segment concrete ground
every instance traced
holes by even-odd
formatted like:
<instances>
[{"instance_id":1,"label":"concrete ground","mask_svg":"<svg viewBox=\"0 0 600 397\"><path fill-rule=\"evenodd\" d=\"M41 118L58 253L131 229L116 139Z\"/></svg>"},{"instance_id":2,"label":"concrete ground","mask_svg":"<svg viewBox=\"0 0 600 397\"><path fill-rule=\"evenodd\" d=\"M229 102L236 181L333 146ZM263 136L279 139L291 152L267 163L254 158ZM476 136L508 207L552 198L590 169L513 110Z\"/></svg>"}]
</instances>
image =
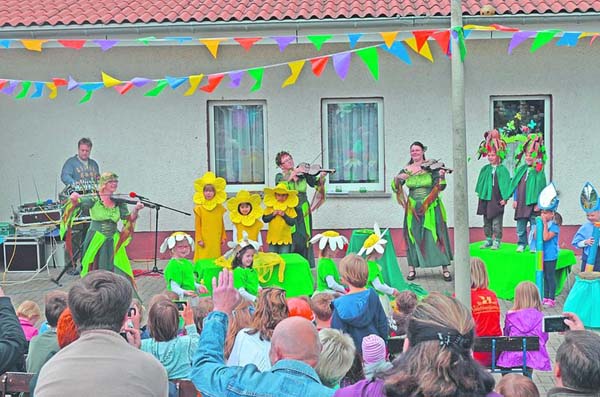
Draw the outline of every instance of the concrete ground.
<instances>
[{"instance_id":1,"label":"concrete ground","mask_svg":"<svg viewBox=\"0 0 600 397\"><path fill-rule=\"evenodd\" d=\"M55 268L51 266L37 274L29 273L5 272L1 273L2 277L0 283L6 295L11 297L15 306L25 300L33 300L42 306L44 294L54 289L61 289L66 291L78 277L65 274L60 281L60 286L50 280L59 276L61 268ZM418 274L415 282L420 284L429 291L434 291L454 293L454 284L442 281L441 268L434 269L418 269ZM163 276L149 275L136 278L136 283L142 299L147 302L153 295L162 292L165 288ZM554 385L552 372L543 372L535 371L533 379L539 390L541 395L545 395ZM557 297L557 306L551 309L545 308L544 313L548 315L555 315L560 314L566 297L574 281L574 274L571 273L561 295ZM547 349L553 361L558 347L564 337L556 333L552 333L547 344ZM149 261L133 262L134 269L152 270L153 262ZM512 305L511 301L500 300L500 304L503 315ZM408 274L406 258L398 258L404 275ZM166 265L166 261L158 261L158 266L161 270ZM573 266L574 273L578 270Z\"/></svg>"}]
</instances>

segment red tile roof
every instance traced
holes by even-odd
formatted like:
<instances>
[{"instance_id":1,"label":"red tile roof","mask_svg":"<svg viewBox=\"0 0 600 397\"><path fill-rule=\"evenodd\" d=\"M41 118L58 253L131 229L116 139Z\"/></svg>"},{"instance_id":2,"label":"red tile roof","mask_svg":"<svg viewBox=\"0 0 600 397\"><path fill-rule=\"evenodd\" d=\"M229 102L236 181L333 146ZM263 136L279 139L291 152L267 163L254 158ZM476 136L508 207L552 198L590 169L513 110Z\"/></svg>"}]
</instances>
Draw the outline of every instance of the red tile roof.
<instances>
[{"instance_id":1,"label":"red tile roof","mask_svg":"<svg viewBox=\"0 0 600 397\"><path fill-rule=\"evenodd\" d=\"M250 0L0 0L0 27L59 25L142 23L155 22L159 23L186 22L297 20L318 19L339 19L365 17L445 16L450 15L450 0ZM593 1L571 0L463 0L463 10L466 15L478 15L482 4L490 4L495 7L497 14L530 14L586 12L600 12L600 0Z\"/></svg>"}]
</instances>

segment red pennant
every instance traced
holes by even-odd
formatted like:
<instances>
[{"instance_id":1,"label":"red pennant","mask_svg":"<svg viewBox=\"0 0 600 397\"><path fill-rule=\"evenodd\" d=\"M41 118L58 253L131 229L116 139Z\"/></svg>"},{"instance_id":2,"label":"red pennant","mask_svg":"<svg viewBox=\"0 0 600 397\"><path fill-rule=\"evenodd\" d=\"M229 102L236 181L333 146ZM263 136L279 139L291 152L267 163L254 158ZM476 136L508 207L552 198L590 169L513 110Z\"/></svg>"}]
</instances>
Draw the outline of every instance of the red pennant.
<instances>
[{"instance_id":1,"label":"red pennant","mask_svg":"<svg viewBox=\"0 0 600 397\"><path fill-rule=\"evenodd\" d=\"M436 30L421 30L419 31L414 31L412 32L414 36L416 41L417 51L419 52L427 40L432 34L436 32Z\"/></svg>"},{"instance_id":2,"label":"red pennant","mask_svg":"<svg viewBox=\"0 0 600 397\"><path fill-rule=\"evenodd\" d=\"M59 43L64 46L64 47L78 50L82 48L85 44L87 40L58 40Z\"/></svg>"},{"instance_id":3,"label":"red pennant","mask_svg":"<svg viewBox=\"0 0 600 397\"><path fill-rule=\"evenodd\" d=\"M596 38L600 35L596 34L591 38L589 45L591 46L596 39Z\"/></svg>"},{"instance_id":4,"label":"red pennant","mask_svg":"<svg viewBox=\"0 0 600 397\"><path fill-rule=\"evenodd\" d=\"M313 72L317 77L321 75L325 69L326 66L328 62L329 58L327 55L326 57L322 57L311 59L310 60Z\"/></svg>"},{"instance_id":5,"label":"red pennant","mask_svg":"<svg viewBox=\"0 0 600 397\"><path fill-rule=\"evenodd\" d=\"M214 75L209 75L208 78L208 83L204 86L200 87L199 89L208 93L212 93L215 90L222 80L224 78L225 74L216 74Z\"/></svg>"},{"instance_id":6,"label":"red pennant","mask_svg":"<svg viewBox=\"0 0 600 397\"><path fill-rule=\"evenodd\" d=\"M439 31L432 34L431 37L436 40L441 49L446 55L450 55L450 46L449 48L451 34L449 30L444 30L446 31Z\"/></svg>"},{"instance_id":7,"label":"red pennant","mask_svg":"<svg viewBox=\"0 0 600 397\"><path fill-rule=\"evenodd\" d=\"M68 84L68 82L66 79L58 78L52 78L53 82L56 87L65 86L69 85Z\"/></svg>"},{"instance_id":8,"label":"red pennant","mask_svg":"<svg viewBox=\"0 0 600 397\"><path fill-rule=\"evenodd\" d=\"M0 79L0 89L1 89L7 84L8 80L6 80L2 79L1 81Z\"/></svg>"},{"instance_id":9,"label":"red pennant","mask_svg":"<svg viewBox=\"0 0 600 397\"><path fill-rule=\"evenodd\" d=\"M246 51L249 51L250 49L254 44L262 39L261 37L257 37L253 38L235 38L233 39L241 45Z\"/></svg>"},{"instance_id":10,"label":"red pennant","mask_svg":"<svg viewBox=\"0 0 600 397\"><path fill-rule=\"evenodd\" d=\"M130 81L123 85L114 86L114 89L121 95L123 95L129 91L135 85Z\"/></svg>"},{"instance_id":11,"label":"red pennant","mask_svg":"<svg viewBox=\"0 0 600 397\"><path fill-rule=\"evenodd\" d=\"M512 32L517 32L520 30L516 28L507 27L502 25L496 24L491 24L493 25L489 25L499 31Z\"/></svg>"}]
</instances>

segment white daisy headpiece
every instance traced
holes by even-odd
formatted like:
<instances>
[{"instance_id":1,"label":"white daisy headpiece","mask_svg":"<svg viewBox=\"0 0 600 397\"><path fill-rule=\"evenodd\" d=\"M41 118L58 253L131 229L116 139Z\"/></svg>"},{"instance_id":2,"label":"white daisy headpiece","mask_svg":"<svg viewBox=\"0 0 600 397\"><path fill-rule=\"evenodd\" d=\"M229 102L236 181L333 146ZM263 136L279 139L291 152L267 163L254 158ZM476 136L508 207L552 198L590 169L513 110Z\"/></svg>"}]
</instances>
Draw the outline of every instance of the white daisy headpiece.
<instances>
[{"instance_id":1,"label":"white daisy headpiece","mask_svg":"<svg viewBox=\"0 0 600 397\"><path fill-rule=\"evenodd\" d=\"M242 235L242 239L238 242L232 241L228 242L227 244L230 249L224 255L225 258L230 258L234 256L242 249L248 246L252 246L257 251L259 247L259 242L249 239L247 232L243 231Z\"/></svg>"},{"instance_id":2,"label":"white daisy headpiece","mask_svg":"<svg viewBox=\"0 0 600 397\"><path fill-rule=\"evenodd\" d=\"M176 242L180 241L187 240L193 252L194 246L194 241L191 236L186 233L182 232L174 232L168 237L164 240L160 247L160 252L163 253L174 248L176 244Z\"/></svg>"},{"instance_id":3,"label":"white daisy headpiece","mask_svg":"<svg viewBox=\"0 0 600 397\"><path fill-rule=\"evenodd\" d=\"M361 254L366 253L366 255L370 255L374 251L380 254L384 254L385 246L387 244L387 240L383 238L383 237L387 231L387 228L382 234L378 225L376 222L374 225L374 233L369 236L364 242L361 248L358 253L358 255L363 255Z\"/></svg>"},{"instance_id":4,"label":"white daisy headpiece","mask_svg":"<svg viewBox=\"0 0 600 397\"><path fill-rule=\"evenodd\" d=\"M311 238L310 243L315 245L318 241L318 246L320 251L324 250L329 244L329 248L333 251L344 249L344 245L348 244L348 239L344 236L335 231L329 230L322 233L317 234Z\"/></svg>"}]
</instances>

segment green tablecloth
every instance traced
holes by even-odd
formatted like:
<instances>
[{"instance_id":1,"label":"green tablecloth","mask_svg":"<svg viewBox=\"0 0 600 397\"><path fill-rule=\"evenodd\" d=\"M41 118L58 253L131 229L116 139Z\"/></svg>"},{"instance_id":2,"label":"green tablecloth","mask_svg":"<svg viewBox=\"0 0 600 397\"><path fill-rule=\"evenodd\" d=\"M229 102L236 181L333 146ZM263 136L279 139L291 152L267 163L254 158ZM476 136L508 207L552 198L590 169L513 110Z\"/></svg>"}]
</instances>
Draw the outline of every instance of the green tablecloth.
<instances>
[{"instance_id":1,"label":"green tablecloth","mask_svg":"<svg viewBox=\"0 0 600 397\"><path fill-rule=\"evenodd\" d=\"M390 232L387 229L383 237L389 242L386 244L384 253L381 259L377 261L382 269L382 273L385 283L397 289L398 291L409 290L413 291L417 296L422 297L427 295L427 291L418 284L406 282L399 266ZM348 253L357 253L361 248L364 242L374 231L368 229L353 230L349 244Z\"/></svg>"},{"instance_id":2,"label":"green tablecloth","mask_svg":"<svg viewBox=\"0 0 600 397\"><path fill-rule=\"evenodd\" d=\"M284 276L284 280L280 283L278 279L278 264L274 269L270 278L267 282L261 284L262 287L273 286L285 288L287 297L306 296L311 296L314 291L314 281L308 261L299 254L291 253L293 254L280 254L286 264ZM212 295L212 279L216 277L220 273L223 268L214 264L214 259L201 259L196 262L203 275L203 283Z\"/></svg>"},{"instance_id":3,"label":"green tablecloth","mask_svg":"<svg viewBox=\"0 0 600 397\"><path fill-rule=\"evenodd\" d=\"M527 250L521 253L516 252L517 244L507 243L502 243L500 249L496 250L484 249L479 248L483 242L470 243L470 256L481 258L485 263L489 278L489 288L496 293L499 298L510 300L514 299L514 292L516 285L522 281L530 281L535 283L535 276L537 264L536 259L536 253L531 253ZM573 251L564 249L560 249L556 269L556 295L559 295L563 287L572 265L576 264L576 258Z\"/></svg>"}]
</instances>

